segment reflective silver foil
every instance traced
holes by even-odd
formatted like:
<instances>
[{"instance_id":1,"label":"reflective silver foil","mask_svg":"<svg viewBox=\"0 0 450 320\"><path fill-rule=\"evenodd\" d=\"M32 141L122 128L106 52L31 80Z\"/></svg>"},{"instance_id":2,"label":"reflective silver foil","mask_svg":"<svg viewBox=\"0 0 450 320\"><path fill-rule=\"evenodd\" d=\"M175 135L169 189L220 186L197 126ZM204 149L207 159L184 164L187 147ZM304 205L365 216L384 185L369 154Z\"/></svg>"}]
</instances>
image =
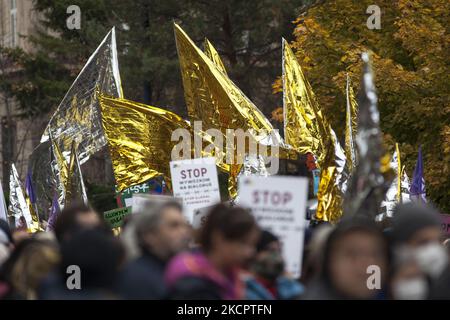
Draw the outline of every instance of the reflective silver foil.
<instances>
[{"instance_id":1,"label":"reflective silver foil","mask_svg":"<svg viewBox=\"0 0 450 320\"><path fill-rule=\"evenodd\" d=\"M368 53L363 53L362 58L364 63L362 79L358 99L359 112L358 113L358 131L356 137L356 142L358 158L358 163L350 179L344 199L344 215L350 215L361 214L369 216L373 218L380 213L381 202L384 200L385 194L390 185L392 178L392 171L389 164L389 156L385 156L382 144L382 134L379 124L379 112L377 106L377 97L374 84L372 71L370 66Z\"/></svg>"},{"instance_id":2,"label":"reflective silver foil","mask_svg":"<svg viewBox=\"0 0 450 320\"><path fill-rule=\"evenodd\" d=\"M42 136L40 143L33 152L30 158L29 167L32 173L32 178L35 189L38 209L44 218L48 218L54 193L63 188L58 178L59 170L51 146L51 139L55 141L65 158L70 158L70 150L72 142L76 141L78 145L77 151L80 165L86 162L90 156L103 148L107 144L102 128L100 111L97 94L101 92L114 97L123 97L118 64L115 33L114 27L106 36L87 62L73 83L50 120Z\"/></svg>"}]
</instances>

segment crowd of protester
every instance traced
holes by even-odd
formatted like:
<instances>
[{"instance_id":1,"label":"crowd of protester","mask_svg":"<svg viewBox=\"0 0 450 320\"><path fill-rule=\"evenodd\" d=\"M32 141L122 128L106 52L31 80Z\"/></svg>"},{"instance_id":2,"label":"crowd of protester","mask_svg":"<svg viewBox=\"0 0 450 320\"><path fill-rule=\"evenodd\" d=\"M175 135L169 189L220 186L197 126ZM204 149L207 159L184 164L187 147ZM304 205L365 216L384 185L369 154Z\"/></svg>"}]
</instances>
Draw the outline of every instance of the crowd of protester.
<instances>
[{"instance_id":1,"label":"crowd of protester","mask_svg":"<svg viewBox=\"0 0 450 320\"><path fill-rule=\"evenodd\" d=\"M439 214L431 205L410 203L398 205L388 226L378 224L364 214L344 218L336 226L324 223L306 229L301 279L295 279L286 271L280 239L269 231L260 229L251 213L246 209L219 204L213 208L200 229L194 231L184 218L181 205L173 200L162 203L147 203L126 219L119 235L113 233L98 213L84 204L74 204L65 208L58 217L53 231L29 234L22 230L11 230L7 222L0 219L0 299L240 299L261 300L284 299L450 299L450 272L448 242L442 232ZM379 279L368 280L375 272L380 275ZM79 271L79 280L75 276L77 267Z\"/></svg>"}]
</instances>

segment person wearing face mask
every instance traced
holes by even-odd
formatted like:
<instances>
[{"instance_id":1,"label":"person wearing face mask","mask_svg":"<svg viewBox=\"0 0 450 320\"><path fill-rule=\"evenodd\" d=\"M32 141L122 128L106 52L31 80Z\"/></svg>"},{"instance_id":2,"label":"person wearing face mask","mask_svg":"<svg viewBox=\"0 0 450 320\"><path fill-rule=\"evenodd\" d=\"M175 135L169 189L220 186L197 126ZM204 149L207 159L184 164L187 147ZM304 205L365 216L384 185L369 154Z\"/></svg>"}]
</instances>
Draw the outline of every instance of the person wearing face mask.
<instances>
[{"instance_id":1,"label":"person wearing face mask","mask_svg":"<svg viewBox=\"0 0 450 320\"><path fill-rule=\"evenodd\" d=\"M390 278L390 291L389 289L390 299L397 300L423 300L427 298L429 293L429 283L426 274L420 269L413 251L405 249L399 249L394 252L393 262Z\"/></svg>"},{"instance_id":2,"label":"person wearing face mask","mask_svg":"<svg viewBox=\"0 0 450 320\"><path fill-rule=\"evenodd\" d=\"M259 241L256 248L256 255L250 266L250 274L246 276L245 283L245 298L249 300L271 300L275 299L286 300L292 300L300 297L304 290L303 286L298 282L285 275L284 268L285 267L281 249L281 244L279 240L275 235L268 231L264 230L261 234Z\"/></svg>"},{"instance_id":3,"label":"person wearing face mask","mask_svg":"<svg viewBox=\"0 0 450 320\"><path fill-rule=\"evenodd\" d=\"M441 241L442 237L441 221L439 214L435 208L428 204L412 203L398 205L395 210L390 236L394 250L399 250L410 251L414 258L418 266L427 277L430 284L430 298L436 294L450 297L450 288L446 290L450 281L449 261L447 253ZM445 278L449 278L448 282L443 287L442 284Z\"/></svg>"},{"instance_id":4,"label":"person wearing face mask","mask_svg":"<svg viewBox=\"0 0 450 320\"><path fill-rule=\"evenodd\" d=\"M305 293L301 298L307 300L355 300L384 299L386 274L389 261L388 247L383 234L373 220L361 214L353 217L343 218L331 232L328 237L325 244L320 273L307 285ZM372 265L377 267L379 279L377 282L380 286L368 287L368 281L372 274L369 270Z\"/></svg>"}]
</instances>

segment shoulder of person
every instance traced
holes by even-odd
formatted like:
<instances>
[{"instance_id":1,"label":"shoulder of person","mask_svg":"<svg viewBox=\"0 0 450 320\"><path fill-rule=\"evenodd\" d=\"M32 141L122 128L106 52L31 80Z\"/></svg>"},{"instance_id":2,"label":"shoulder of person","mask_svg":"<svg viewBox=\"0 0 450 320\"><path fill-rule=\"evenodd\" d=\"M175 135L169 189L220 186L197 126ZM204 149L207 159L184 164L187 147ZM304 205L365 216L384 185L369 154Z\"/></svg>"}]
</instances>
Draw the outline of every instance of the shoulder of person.
<instances>
[{"instance_id":1,"label":"shoulder of person","mask_svg":"<svg viewBox=\"0 0 450 320\"><path fill-rule=\"evenodd\" d=\"M194 300L200 299L201 300L221 300L220 289L214 282L202 277L192 276L186 276L177 280L170 289L169 298L179 300L181 299Z\"/></svg>"}]
</instances>

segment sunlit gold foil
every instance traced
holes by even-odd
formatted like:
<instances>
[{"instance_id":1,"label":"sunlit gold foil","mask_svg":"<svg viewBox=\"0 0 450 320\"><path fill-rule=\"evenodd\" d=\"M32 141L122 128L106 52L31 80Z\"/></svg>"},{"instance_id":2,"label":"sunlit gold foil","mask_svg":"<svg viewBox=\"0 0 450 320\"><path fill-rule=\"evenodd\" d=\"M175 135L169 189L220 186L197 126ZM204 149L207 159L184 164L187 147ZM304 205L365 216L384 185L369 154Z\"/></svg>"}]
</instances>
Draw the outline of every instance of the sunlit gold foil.
<instances>
[{"instance_id":1,"label":"sunlit gold foil","mask_svg":"<svg viewBox=\"0 0 450 320\"><path fill-rule=\"evenodd\" d=\"M13 163L11 167L10 178L10 185L9 210L10 214L14 217L16 227L26 227L27 231L33 233L40 230L38 217L32 208L31 202L27 198L26 194L20 181L16 168ZM22 219L23 219L26 225L25 226L21 225Z\"/></svg>"},{"instance_id":2,"label":"sunlit gold foil","mask_svg":"<svg viewBox=\"0 0 450 320\"><path fill-rule=\"evenodd\" d=\"M202 121L203 128L220 129L225 137L227 129L239 129L250 131L252 136L259 144L269 145L276 145L280 147L280 157L287 156L295 158L296 154L285 145L280 135L274 129L269 121L261 112L242 92L229 78L224 71L224 67L216 51L210 43L205 44L206 55L199 49L179 26L175 24L174 28L187 108L191 122ZM236 178L242 167L240 163L231 169L229 189L231 198L236 195Z\"/></svg>"},{"instance_id":3,"label":"sunlit gold foil","mask_svg":"<svg viewBox=\"0 0 450 320\"><path fill-rule=\"evenodd\" d=\"M225 67L217 51L208 39L205 38L204 45L204 52L207 57L213 62L218 69L226 75L227 75L227 72Z\"/></svg>"},{"instance_id":4,"label":"sunlit gold foil","mask_svg":"<svg viewBox=\"0 0 450 320\"><path fill-rule=\"evenodd\" d=\"M342 195L344 180L342 176L346 161L344 153L333 131L323 115L317 100L295 56L288 43L283 39L283 92L285 135L286 142L292 146L301 153L311 153L316 157L318 165L321 171L318 195L318 204L316 212L316 219L336 223L342 215Z\"/></svg>"},{"instance_id":5,"label":"sunlit gold foil","mask_svg":"<svg viewBox=\"0 0 450 320\"><path fill-rule=\"evenodd\" d=\"M293 146L299 152L305 154L309 152L316 156L319 168L324 168L327 149L332 147L332 142L330 136L330 129L326 120L323 116L315 96L309 83L305 77L299 64L295 56L288 43L283 38L283 93L284 115L284 133L286 143Z\"/></svg>"},{"instance_id":6,"label":"sunlit gold foil","mask_svg":"<svg viewBox=\"0 0 450 320\"><path fill-rule=\"evenodd\" d=\"M343 195L345 191L347 183L345 173L346 157L342 148L333 130L330 128L330 136L333 142L333 147L327 149L327 153L325 159L323 168L320 174L319 190L317 195L318 201L316 213L316 219L333 223L337 223L343 214Z\"/></svg>"},{"instance_id":7,"label":"sunlit gold foil","mask_svg":"<svg viewBox=\"0 0 450 320\"><path fill-rule=\"evenodd\" d=\"M402 192L401 188L402 174L401 157L398 143L396 143L397 163L396 177L397 181L397 193L396 197L397 203L400 203L401 202L401 198Z\"/></svg>"},{"instance_id":8,"label":"sunlit gold foil","mask_svg":"<svg viewBox=\"0 0 450 320\"><path fill-rule=\"evenodd\" d=\"M172 150L179 141L171 141L172 131L179 128L190 130L189 124L179 116L169 111L154 107L145 105L124 99L100 96L100 104L102 111L103 129L107 138L113 166L117 187L119 191L136 184L142 183L157 176L162 175L167 178L171 177L169 164Z\"/></svg>"},{"instance_id":9,"label":"sunlit gold foil","mask_svg":"<svg viewBox=\"0 0 450 320\"><path fill-rule=\"evenodd\" d=\"M331 166L321 170L319 187L317 197L318 197L318 201L316 213L316 219L322 221L334 222L338 220L342 214L342 198L340 193L334 182L336 175L336 168L333 166Z\"/></svg>"},{"instance_id":10,"label":"sunlit gold foil","mask_svg":"<svg viewBox=\"0 0 450 320\"><path fill-rule=\"evenodd\" d=\"M345 152L347 160L347 165L346 165L348 173L351 174L356 164L356 154L354 142L354 138L357 131L357 104L352 86L351 87L350 80L347 73L346 96L346 116L345 139Z\"/></svg>"},{"instance_id":11,"label":"sunlit gold foil","mask_svg":"<svg viewBox=\"0 0 450 320\"><path fill-rule=\"evenodd\" d=\"M262 140L268 136L274 129L268 120L261 112L242 92L226 75L221 72L211 60L198 48L181 28L174 23L175 35L183 82L186 103L191 123L195 121L202 121L204 128L213 128L222 130L225 135L225 129L240 129L247 130L252 129L259 133L267 133L258 137L258 141ZM276 137L279 138L278 144L282 141L278 134Z\"/></svg>"},{"instance_id":12,"label":"sunlit gold foil","mask_svg":"<svg viewBox=\"0 0 450 320\"><path fill-rule=\"evenodd\" d=\"M76 167L75 157L76 153L76 145L75 141L73 141L71 151L70 158L67 169L68 173L67 181L65 183L65 192L64 207L68 205L72 200L74 197L73 183L72 182L74 179L74 174Z\"/></svg>"},{"instance_id":13,"label":"sunlit gold foil","mask_svg":"<svg viewBox=\"0 0 450 320\"><path fill-rule=\"evenodd\" d=\"M50 137L57 143L61 153L65 155L69 153L72 141L79 143L78 156L81 164L87 161L91 155L100 150L107 144L102 129L100 111L97 98L97 90L116 97L122 97L122 91L117 56L115 32L114 27L106 36L96 50L90 57L62 100L56 111L51 118L41 138L41 142L30 157L29 168L32 173L32 179L35 190L39 212L46 217L50 211L52 200L56 187L58 173L51 170L58 170L52 152Z\"/></svg>"},{"instance_id":14,"label":"sunlit gold foil","mask_svg":"<svg viewBox=\"0 0 450 320\"><path fill-rule=\"evenodd\" d=\"M229 194L231 199L234 199L237 195L237 185L239 176L243 171L244 164L229 164L227 170L229 174L228 187ZM227 75L226 69L217 51L208 39L205 39L204 46L204 51L205 53L220 71ZM285 154L285 149L281 150L282 156L280 157L290 157ZM247 170L256 170L259 168L252 168ZM246 167L250 166L248 163Z\"/></svg>"}]
</instances>

